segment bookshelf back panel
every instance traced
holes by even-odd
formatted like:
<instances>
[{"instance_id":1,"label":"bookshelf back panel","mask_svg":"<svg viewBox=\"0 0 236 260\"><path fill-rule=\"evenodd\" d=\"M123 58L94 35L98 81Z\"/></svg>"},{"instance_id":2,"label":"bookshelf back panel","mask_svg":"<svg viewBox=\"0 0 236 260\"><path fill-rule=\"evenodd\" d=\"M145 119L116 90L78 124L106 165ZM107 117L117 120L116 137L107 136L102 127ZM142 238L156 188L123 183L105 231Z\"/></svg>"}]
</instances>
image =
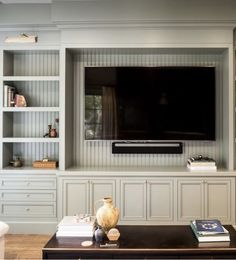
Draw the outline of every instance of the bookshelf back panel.
<instances>
[{"instance_id":1,"label":"bookshelf back panel","mask_svg":"<svg viewBox=\"0 0 236 260\"><path fill-rule=\"evenodd\" d=\"M4 86L5 85L11 86L16 88L18 94L22 95L25 97L27 104L28 107L58 107L59 105L59 82L57 81L15 81L13 82L4 82ZM5 88L3 91L3 96L7 95L7 93L5 93Z\"/></svg>"},{"instance_id":2,"label":"bookshelf back panel","mask_svg":"<svg viewBox=\"0 0 236 260\"><path fill-rule=\"evenodd\" d=\"M37 160L41 160L46 157L47 157L51 160L58 160L59 158L59 144L57 143L4 143L3 146L4 159L3 163L3 167L5 167L9 166L9 162L14 158L12 157L16 155L18 156L23 160L24 164L24 166L29 166L31 167L34 161Z\"/></svg>"},{"instance_id":3,"label":"bookshelf back panel","mask_svg":"<svg viewBox=\"0 0 236 260\"><path fill-rule=\"evenodd\" d=\"M52 127L57 129L58 131L58 125L56 125L55 119L60 117L58 112L5 112L3 116L3 121L4 125L3 132L3 137L40 137L38 138L43 137L45 133L48 133L48 125L52 125Z\"/></svg>"},{"instance_id":4,"label":"bookshelf back panel","mask_svg":"<svg viewBox=\"0 0 236 260\"><path fill-rule=\"evenodd\" d=\"M29 51L4 51L4 76L59 76L59 52L54 50L40 50L38 51L34 50Z\"/></svg>"},{"instance_id":5,"label":"bookshelf back panel","mask_svg":"<svg viewBox=\"0 0 236 260\"><path fill-rule=\"evenodd\" d=\"M224 160L222 144L222 101L223 53L207 53L207 50L198 50L198 52L184 51L177 51L173 50L168 53L168 51L159 52L154 49L80 49L74 56L75 75L74 90L75 117L74 130L74 162L75 166L162 166L185 166L188 157L200 154L215 158L219 166L224 165ZM89 141L84 140L84 85L84 68L87 66L216 66L216 134L217 140L209 142L203 141L183 141L184 146L183 154L112 154L111 148L113 142L109 140ZM78 96L80 98L78 103Z\"/></svg>"}]
</instances>

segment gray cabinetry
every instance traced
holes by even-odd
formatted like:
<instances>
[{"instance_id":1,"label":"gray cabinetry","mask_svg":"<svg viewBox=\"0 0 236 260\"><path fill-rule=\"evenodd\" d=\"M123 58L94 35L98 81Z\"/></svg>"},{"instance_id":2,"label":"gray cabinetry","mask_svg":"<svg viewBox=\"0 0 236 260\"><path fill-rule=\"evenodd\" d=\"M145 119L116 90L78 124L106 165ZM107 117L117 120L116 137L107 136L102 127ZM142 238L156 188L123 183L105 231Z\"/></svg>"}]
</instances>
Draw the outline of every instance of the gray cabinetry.
<instances>
[{"instance_id":1,"label":"gray cabinetry","mask_svg":"<svg viewBox=\"0 0 236 260\"><path fill-rule=\"evenodd\" d=\"M54 229L57 221L56 194L56 177L48 176L38 176L36 177L32 175L28 176L10 175L12 176L0 176L0 184L1 188L0 193L0 213L1 219L7 221L11 226L18 225L19 228L23 223L26 227L25 232L39 232L37 233L45 232L46 229L50 230L50 228ZM42 229L37 224L33 226L29 223L41 223L43 227ZM26 226L30 225L30 227Z\"/></svg>"},{"instance_id":2,"label":"gray cabinetry","mask_svg":"<svg viewBox=\"0 0 236 260\"><path fill-rule=\"evenodd\" d=\"M105 197L112 197L115 205L116 201L116 181L108 179L90 179L72 178L66 177L68 178L59 178L59 192L60 190L59 199L59 205L60 203L59 214L60 218L66 215L83 214L95 214L96 209L99 205L99 200Z\"/></svg>"},{"instance_id":3,"label":"gray cabinetry","mask_svg":"<svg viewBox=\"0 0 236 260\"><path fill-rule=\"evenodd\" d=\"M235 201L235 178L180 178L178 180L178 222L185 222L194 219L212 219L216 218L220 220L225 223L234 223L235 209L234 201Z\"/></svg>"},{"instance_id":4,"label":"gray cabinetry","mask_svg":"<svg viewBox=\"0 0 236 260\"><path fill-rule=\"evenodd\" d=\"M121 183L121 192L120 196L121 200L120 204L121 210L121 221L155 221L166 222L170 221L174 219L173 186L173 181L169 179L144 179L136 180L132 179L122 180Z\"/></svg>"}]
</instances>

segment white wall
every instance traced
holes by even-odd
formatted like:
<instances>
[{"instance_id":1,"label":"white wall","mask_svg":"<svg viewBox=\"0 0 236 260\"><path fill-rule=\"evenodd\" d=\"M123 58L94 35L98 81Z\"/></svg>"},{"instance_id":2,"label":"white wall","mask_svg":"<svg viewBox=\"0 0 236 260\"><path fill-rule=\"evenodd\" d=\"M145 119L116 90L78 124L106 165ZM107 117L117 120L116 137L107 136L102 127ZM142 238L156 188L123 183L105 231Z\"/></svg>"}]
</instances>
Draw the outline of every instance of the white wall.
<instances>
[{"instance_id":1,"label":"white wall","mask_svg":"<svg viewBox=\"0 0 236 260\"><path fill-rule=\"evenodd\" d=\"M136 23L140 24L164 22L168 23L183 22L192 22L196 23L211 22L219 22L223 23L236 21L236 1L232 0L117 0L83 0L81 1L54 1L52 7L52 20L59 24L68 23L80 23L81 27L85 23L100 23L104 25L110 25L112 22L122 24L129 24Z\"/></svg>"},{"instance_id":2,"label":"white wall","mask_svg":"<svg viewBox=\"0 0 236 260\"><path fill-rule=\"evenodd\" d=\"M106 27L117 26L144 26L170 24L201 25L208 24L223 25L236 24L236 0L78 0L55 0L50 4L0 4L0 27L29 26L62 26L71 28L75 26L83 27L100 26Z\"/></svg>"}]
</instances>

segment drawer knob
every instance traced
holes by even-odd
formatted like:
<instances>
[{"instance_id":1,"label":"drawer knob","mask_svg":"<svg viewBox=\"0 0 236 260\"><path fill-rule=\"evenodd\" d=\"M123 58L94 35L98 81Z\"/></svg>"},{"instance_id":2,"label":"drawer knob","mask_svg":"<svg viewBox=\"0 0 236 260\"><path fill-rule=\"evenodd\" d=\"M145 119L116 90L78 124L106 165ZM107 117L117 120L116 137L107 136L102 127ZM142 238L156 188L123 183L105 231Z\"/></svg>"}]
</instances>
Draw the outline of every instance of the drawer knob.
<instances>
[{"instance_id":1,"label":"drawer knob","mask_svg":"<svg viewBox=\"0 0 236 260\"><path fill-rule=\"evenodd\" d=\"M27 186L30 186L30 182L29 183L28 181Z\"/></svg>"},{"instance_id":2,"label":"drawer knob","mask_svg":"<svg viewBox=\"0 0 236 260\"><path fill-rule=\"evenodd\" d=\"M30 196L30 194L27 194L27 198L31 197Z\"/></svg>"},{"instance_id":3,"label":"drawer knob","mask_svg":"<svg viewBox=\"0 0 236 260\"><path fill-rule=\"evenodd\" d=\"M26 211L29 212L30 210L30 208L26 208Z\"/></svg>"}]
</instances>

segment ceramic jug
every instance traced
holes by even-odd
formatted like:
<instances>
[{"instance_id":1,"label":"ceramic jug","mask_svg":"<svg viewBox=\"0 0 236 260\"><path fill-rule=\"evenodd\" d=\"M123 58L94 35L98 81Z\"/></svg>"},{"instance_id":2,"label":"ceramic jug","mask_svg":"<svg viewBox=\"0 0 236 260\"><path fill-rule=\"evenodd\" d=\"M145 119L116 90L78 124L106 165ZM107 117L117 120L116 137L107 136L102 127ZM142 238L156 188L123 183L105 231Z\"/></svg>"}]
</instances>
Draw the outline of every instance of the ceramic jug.
<instances>
[{"instance_id":1,"label":"ceramic jug","mask_svg":"<svg viewBox=\"0 0 236 260\"><path fill-rule=\"evenodd\" d=\"M100 225L106 233L107 232L112 228L115 227L118 221L119 217L119 209L114 207L112 202L112 198L108 197L102 200L104 204L97 210L96 215L97 221L99 226Z\"/></svg>"}]
</instances>

